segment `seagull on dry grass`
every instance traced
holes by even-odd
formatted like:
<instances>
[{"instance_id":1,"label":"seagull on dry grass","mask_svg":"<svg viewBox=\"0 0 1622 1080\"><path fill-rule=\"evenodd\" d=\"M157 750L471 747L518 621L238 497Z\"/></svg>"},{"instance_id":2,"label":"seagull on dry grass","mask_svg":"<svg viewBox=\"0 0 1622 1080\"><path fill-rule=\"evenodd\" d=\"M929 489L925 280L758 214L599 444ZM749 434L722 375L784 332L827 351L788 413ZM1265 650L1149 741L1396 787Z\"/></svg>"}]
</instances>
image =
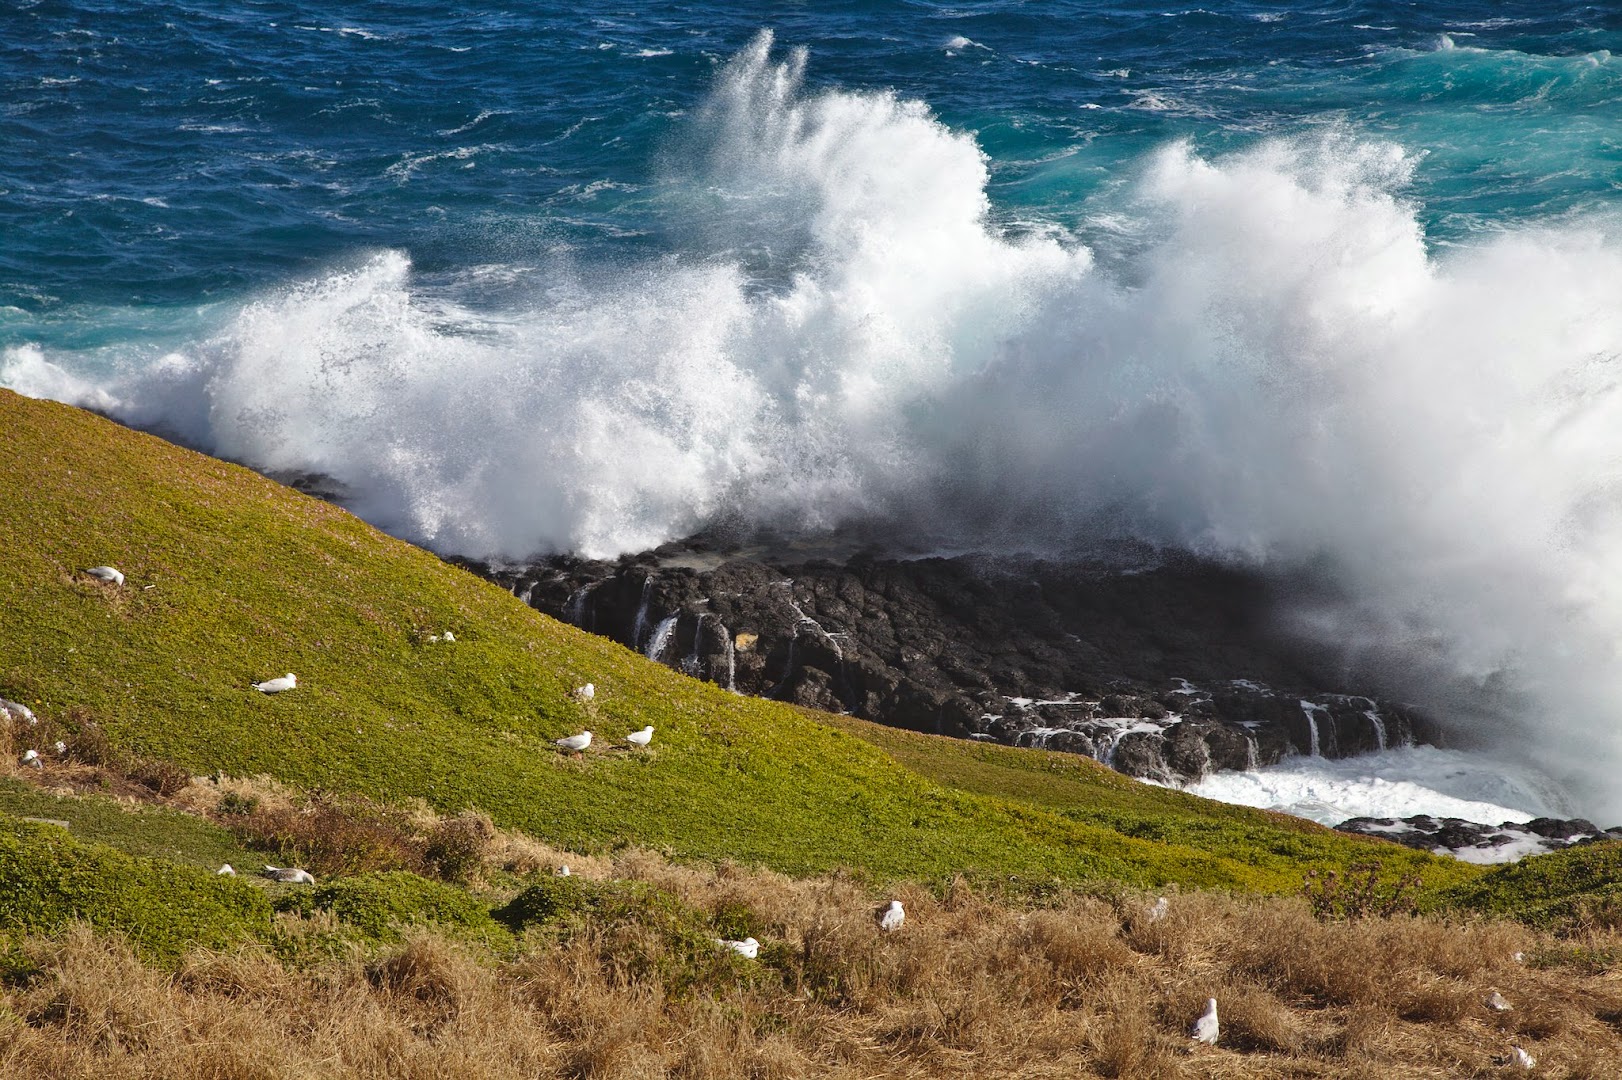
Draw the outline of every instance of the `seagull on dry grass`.
<instances>
[{"instance_id":1,"label":"seagull on dry grass","mask_svg":"<svg viewBox=\"0 0 1622 1080\"><path fill-rule=\"evenodd\" d=\"M1512 1007L1510 1003L1503 997L1499 991L1494 990L1485 1001L1486 1006L1491 1010L1497 1012L1504 1012L1511 1011Z\"/></svg>"},{"instance_id":2,"label":"seagull on dry grass","mask_svg":"<svg viewBox=\"0 0 1622 1080\"><path fill-rule=\"evenodd\" d=\"M584 703L588 703L594 701L595 691L594 684L588 683L575 689L572 695L578 700Z\"/></svg>"},{"instance_id":3,"label":"seagull on dry grass","mask_svg":"<svg viewBox=\"0 0 1622 1080\"><path fill-rule=\"evenodd\" d=\"M905 918L902 902L898 900L892 900L886 905L875 912L875 919L880 929L886 932L892 932L901 928Z\"/></svg>"},{"instance_id":4,"label":"seagull on dry grass","mask_svg":"<svg viewBox=\"0 0 1622 1080\"><path fill-rule=\"evenodd\" d=\"M37 750L33 749L29 749L22 755L21 762L23 765L35 768L42 768L43 764Z\"/></svg>"},{"instance_id":5,"label":"seagull on dry grass","mask_svg":"<svg viewBox=\"0 0 1622 1080\"><path fill-rule=\"evenodd\" d=\"M296 688L297 684L296 676L289 671L282 677L252 684L253 689L262 693L269 694L279 693Z\"/></svg>"},{"instance_id":6,"label":"seagull on dry grass","mask_svg":"<svg viewBox=\"0 0 1622 1080\"><path fill-rule=\"evenodd\" d=\"M746 959L753 960L758 957L759 942L751 936L741 940L716 939L716 945L730 949Z\"/></svg>"},{"instance_id":7,"label":"seagull on dry grass","mask_svg":"<svg viewBox=\"0 0 1622 1080\"><path fill-rule=\"evenodd\" d=\"M31 709L18 702L0 698L0 712L6 713L11 717L25 720L31 725L35 725L38 721Z\"/></svg>"},{"instance_id":8,"label":"seagull on dry grass","mask_svg":"<svg viewBox=\"0 0 1622 1080\"><path fill-rule=\"evenodd\" d=\"M1190 1032L1191 1038L1198 1042L1210 1045L1216 1045L1219 1037L1219 1025L1216 999L1213 997L1208 999L1205 1011L1193 1024Z\"/></svg>"},{"instance_id":9,"label":"seagull on dry grass","mask_svg":"<svg viewBox=\"0 0 1622 1080\"><path fill-rule=\"evenodd\" d=\"M1511 1046L1511 1064L1521 1069L1528 1070L1534 1069L1537 1063L1535 1057L1519 1046Z\"/></svg>"},{"instance_id":10,"label":"seagull on dry grass","mask_svg":"<svg viewBox=\"0 0 1622 1080\"><path fill-rule=\"evenodd\" d=\"M126 580L123 573L111 566L102 565L85 569L83 572L98 579L115 585L122 586Z\"/></svg>"},{"instance_id":11,"label":"seagull on dry grass","mask_svg":"<svg viewBox=\"0 0 1622 1080\"><path fill-rule=\"evenodd\" d=\"M587 730L574 735L555 740L555 744L567 753L576 754L582 753L590 746L592 739L592 733Z\"/></svg>"},{"instance_id":12,"label":"seagull on dry grass","mask_svg":"<svg viewBox=\"0 0 1622 1080\"><path fill-rule=\"evenodd\" d=\"M638 731L626 735L626 742L638 747L646 747L651 743L654 729L651 724Z\"/></svg>"},{"instance_id":13,"label":"seagull on dry grass","mask_svg":"<svg viewBox=\"0 0 1622 1080\"><path fill-rule=\"evenodd\" d=\"M315 884L315 879L307 870L296 868L279 868L267 864L264 868L263 875L278 882L300 884Z\"/></svg>"},{"instance_id":14,"label":"seagull on dry grass","mask_svg":"<svg viewBox=\"0 0 1622 1080\"><path fill-rule=\"evenodd\" d=\"M572 876L572 871L568 865L559 865L554 872L554 875L560 877L567 877Z\"/></svg>"}]
</instances>

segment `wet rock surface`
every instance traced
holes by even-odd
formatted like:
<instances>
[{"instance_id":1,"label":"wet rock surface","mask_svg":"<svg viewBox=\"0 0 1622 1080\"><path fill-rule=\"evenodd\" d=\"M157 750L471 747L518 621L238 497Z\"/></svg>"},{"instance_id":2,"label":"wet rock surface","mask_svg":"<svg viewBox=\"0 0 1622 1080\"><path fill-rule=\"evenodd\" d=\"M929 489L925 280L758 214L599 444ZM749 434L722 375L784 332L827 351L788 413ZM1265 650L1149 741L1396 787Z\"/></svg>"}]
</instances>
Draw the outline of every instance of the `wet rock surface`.
<instances>
[{"instance_id":1,"label":"wet rock surface","mask_svg":"<svg viewBox=\"0 0 1622 1080\"><path fill-rule=\"evenodd\" d=\"M1134 776L1174 782L1218 769L1255 768L1294 752L1339 757L1430 737L1431 727L1413 709L1339 692L1272 633L1270 588L1257 576L1183 557L1124 568L1021 557L883 558L870 554L833 558L747 551L697 540L609 563L559 556L520 566L469 565L541 611L642 652L660 663L734 690L928 732L1085 754Z\"/></svg>"},{"instance_id":2,"label":"wet rock surface","mask_svg":"<svg viewBox=\"0 0 1622 1080\"><path fill-rule=\"evenodd\" d=\"M1477 823L1455 818L1438 818L1427 815L1417 815L1401 819L1360 817L1349 820L1335 827L1341 831L1379 837L1413 848L1483 862L1500 862L1586 843L1622 839L1622 827L1603 829L1584 819L1537 818L1525 823L1506 822L1496 826Z\"/></svg>"}]
</instances>

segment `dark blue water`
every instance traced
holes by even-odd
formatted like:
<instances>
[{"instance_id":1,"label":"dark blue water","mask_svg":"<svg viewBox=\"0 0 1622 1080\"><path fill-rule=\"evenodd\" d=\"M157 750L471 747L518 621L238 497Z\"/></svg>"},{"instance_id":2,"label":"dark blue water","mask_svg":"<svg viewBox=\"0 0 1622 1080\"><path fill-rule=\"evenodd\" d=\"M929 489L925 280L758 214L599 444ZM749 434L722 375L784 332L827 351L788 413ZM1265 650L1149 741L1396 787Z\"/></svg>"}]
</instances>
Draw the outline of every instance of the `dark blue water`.
<instances>
[{"instance_id":1,"label":"dark blue water","mask_svg":"<svg viewBox=\"0 0 1622 1080\"><path fill-rule=\"evenodd\" d=\"M1067 551L1125 540L1249 563L1311 564L1337 577L1347 602L1297 613L1302 630L1424 675L1411 696L1564 778L1592 816L1622 818L1622 676L1622 66L1622 15L1616 5L1387 2L807 4L652 13L591 5L503 10L442 4L13 0L0 6L0 385L91 406L261 469L317 469L347 486L349 506L386 529L441 550L499 557L562 549L603 556L646 548L723 518L812 533L857 523L905 548ZM1481 691L1504 707L1482 720Z\"/></svg>"}]
</instances>

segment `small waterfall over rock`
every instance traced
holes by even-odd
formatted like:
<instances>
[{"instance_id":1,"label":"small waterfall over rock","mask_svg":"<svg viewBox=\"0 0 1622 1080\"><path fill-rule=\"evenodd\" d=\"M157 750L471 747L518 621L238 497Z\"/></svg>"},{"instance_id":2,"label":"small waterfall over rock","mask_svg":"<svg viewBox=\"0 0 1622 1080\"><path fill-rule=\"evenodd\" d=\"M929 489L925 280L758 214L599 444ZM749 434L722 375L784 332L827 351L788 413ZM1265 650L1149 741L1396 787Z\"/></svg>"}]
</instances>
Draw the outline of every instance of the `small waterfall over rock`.
<instances>
[{"instance_id":1,"label":"small waterfall over rock","mask_svg":"<svg viewBox=\"0 0 1622 1080\"><path fill-rule=\"evenodd\" d=\"M680 612L676 612L661 620L657 625L646 647L645 654L651 660L660 661L680 618Z\"/></svg>"},{"instance_id":2,"label":"small waterfall over rock","mask_svg":"<svg viewBox=\"0 0 1622 1080\"><path fill-rule=\"evenodd\" d=\"M638 650L642 649L644 636L647 630L648 616L651 588L654 580L651 574L644 578L639 605L634 618L631 636L631 647Z\"/></svg>"}]
</instances>

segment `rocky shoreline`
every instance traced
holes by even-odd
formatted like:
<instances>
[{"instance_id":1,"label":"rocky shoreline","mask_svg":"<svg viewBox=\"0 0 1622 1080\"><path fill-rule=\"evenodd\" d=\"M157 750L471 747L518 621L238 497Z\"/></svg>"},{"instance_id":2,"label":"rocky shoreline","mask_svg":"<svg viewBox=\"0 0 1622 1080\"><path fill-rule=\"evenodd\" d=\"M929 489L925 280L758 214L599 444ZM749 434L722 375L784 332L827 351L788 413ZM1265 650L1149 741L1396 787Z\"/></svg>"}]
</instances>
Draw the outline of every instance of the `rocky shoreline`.
<instances>
[{"instance_id":1,"label":"rocky shoreline","mask_svg":"<svg viewBox=\"0 0 1622 1080\"><path fill-rule=\"evenodd\" d=\"M539 610L642 652L667 666L735 690L926 732L1087 754L1131 776L1176 784L1218 769L1256 768L1295 753L1342 757L1439 736L1420 711L1330 685L1272 631L1270 586L1257 576L1181 556L1127 568L1016 557L958 556L901 560L861 552L842 560L731 550L699 540L608 563L558 556L517 567L473 566Z\"/></svg>"},{"instance_id":2,"label":"rocky shoreline","mask_svg":"<svg viewBox=\"0 0 1622 1080\"><path fill-rule=\"evenodd\" d=\"M872 552L741 545L702 537L610 562L555 556L515 565L463 564L555 618L617 641L673 669L736 691L948 736L1083 754L1139 779L1179 786L1218 770L1255 770L1296 754L1342 758L1415 743L1443 744L1443 732L1420 710L1339 684L1308 649L1278 633L1276 584L1259 575L1182 556L1146 557L1131 565L1052 561L1029 556L885 557ZM1622 835L1579 820L1500 825L1415 817L1406 820L1356 818L1338 827L1461 858L1488 861Z\"/></svg>"}]
</instances>

